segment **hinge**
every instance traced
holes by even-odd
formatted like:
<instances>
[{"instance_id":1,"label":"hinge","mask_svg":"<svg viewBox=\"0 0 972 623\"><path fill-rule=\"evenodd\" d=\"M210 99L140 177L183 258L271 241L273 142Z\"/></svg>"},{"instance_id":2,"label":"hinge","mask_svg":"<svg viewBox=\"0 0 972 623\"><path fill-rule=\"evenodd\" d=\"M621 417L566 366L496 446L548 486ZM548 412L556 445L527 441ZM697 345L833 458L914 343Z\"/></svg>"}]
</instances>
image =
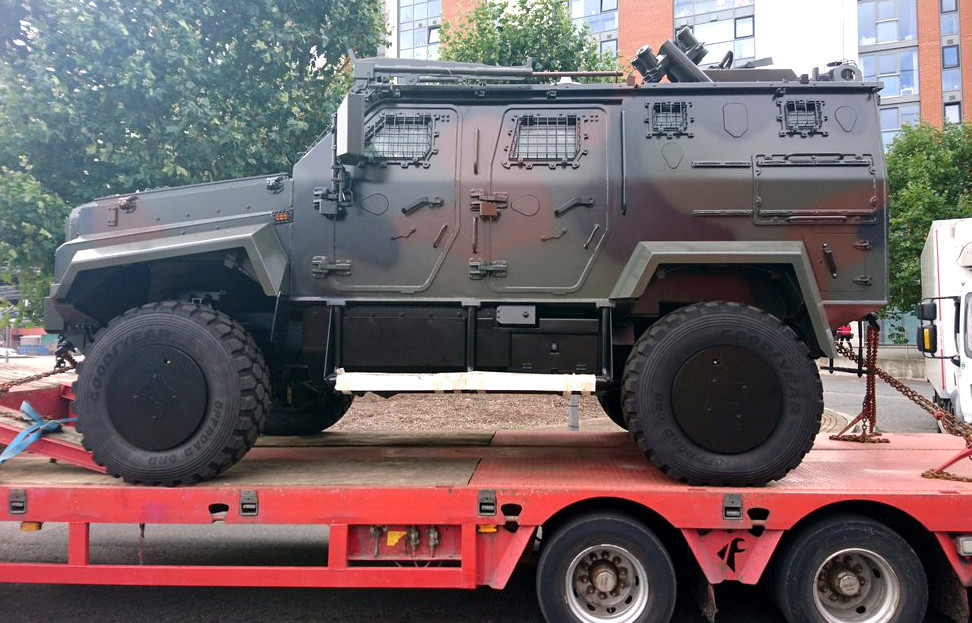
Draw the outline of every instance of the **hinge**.
<instances>
[{"instance_id":1,"label":"hinge","mask_svg":"<svg viewBox=\"0 0 972 623\"><path fill-rule=\"evenodd\" d=\"M351 272L351 260L335 260L331 261L325 256L316 256L311 259L311 273L313 278L325 278L329 273L334 272L340 275L349 275Z\"/></svg>"},{"instance_id":2,"label":"hinge","mask_svg":"<svg viewBox=\"0 0 972 623\"><path fill-rule=\"evenodd\" d=\"M26 491L22 489L12 489L9 491L8 510L9 514L26 514L27 510L27 502Z\"/></svg>"},{"instance_id":3,"label":"hinge","mask_svg":"<svg viewBox=\"0 0 972 623\"><path fill-rule=\"evenodd\" d=\"M241 490L240 494L239 509L240 516L247 517L254 517L258 515L259 511L259 505L257 492L253 490Z\"/></svg>"},{"instance_id":4,"label":"hinge","mask_svg":"<svg viewBox=\"0 0 972 623\"><path fill-rule=\"evenodd\" d=\"M112 227L117 226L118 222L118 206L109 206L107 210L107 226Z\"/></svg>"},{"instance_id":5,"label":"hinge","mask_svg":"<svg viewBox=\"0 0 972 623\"><path fill-rule=\"evenodd\" d=\"M471 200L470 207L473 212L478 212L481 218L487 219L499 217L498 209L505 209L508 205L508 193L503 192L487 193L481 189L471 189L470 194Z\"/></svg>"},{"instance_id":6,"label":"hinge","mask_svg":"<svg viewBox=\"0 0 972 623\"><path fill-rule=\"evenodd\" d=\"M472 279L482 279L488 276L500 278L507 275L507 261L489 261L473 259L469 261L469 277Z\"/></svg>"}]
</instances>

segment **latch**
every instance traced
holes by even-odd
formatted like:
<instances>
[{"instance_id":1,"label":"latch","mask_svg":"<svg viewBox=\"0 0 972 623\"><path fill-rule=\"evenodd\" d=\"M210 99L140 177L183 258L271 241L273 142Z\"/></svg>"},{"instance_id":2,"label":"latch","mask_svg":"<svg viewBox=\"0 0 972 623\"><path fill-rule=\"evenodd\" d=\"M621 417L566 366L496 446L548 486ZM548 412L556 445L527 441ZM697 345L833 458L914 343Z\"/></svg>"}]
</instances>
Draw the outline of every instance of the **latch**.
<instances>
[{"instance_id":1,"label":"latch","mask_svg":"<svg viewBox=\"0 0 972 623\"><path fill-rule=\"evenodd\" d=\"M259 507L257 492L254 490L241 490L240 494L239 509L240 516L245 517L254 517L258 515Z\"/></svg>"},{"instance_id":2,"label":"latch","mask_svg":"<svg viewBox=\"0 0 972 623\"><path fill-rule=\"evenodd\" d=\"M856 285L867 286L872 285L873 281L872 277L865 275L861 275L853 278L852 280Z\"/></svg>"},{"instance_id":3,"label":"latch","mask_svg":"<svg viewBox=\"0 0 972 623\"><path fill-rule=\"evenodd\" d=\"M482 279L488 276L495 277L506 277L507 273L507 261L489 261L473 259L469 261L469 277L472 279Z\"/></svg>"},{"instance_id":4,"label":"latch","mask_svg":"<svg viewBox=\"0 0 972 623\"><path fill-rule=\"evenodd\" d=\"M342 275L349 275L351 272L351 260L330 260L325 256L316 256L311 259L311 273L313 278L325 278L328 274L333 272Z\"/></svg>"},{"instance_id":5,"label":"latch","mask_svg":"<svg viewBox=\"0 0 972 623\"><path fill-rule=\"evenodd\" d=\"M478 494L478 514L481 516L495 516L497 508L496 494L495 490L481 490Z\"/></svg>"},{"instance_id":6,"label":"latch","mask_svg":"<svg viewBox=\"0 0 972 623\"><path fill-rule=\"evenodd\" d=\"M504 209L508 207L508 193L503 192L487 193L481 189L471 189L470 194L471 200L470 207L473 212L478 212L481 218L488 219L499 217L498 209Z\"/></svg>"},{"instance_id":7,"label":"latch","mask_svg":"<svg viewBox=\"0 0 972 623\"><path fill-rule=\"evenodd\" d=\"M409 215L423 207L427 206L431 208L441 207L444 203L443 198L436 196L430 199L427 195L419 198L407 206L401 209L402 213L406 215Z\"/></svg>"},{"instance_id":8,"label":"latch","mask_svg":"<svg viewBox=\"0 0 972 623\"><path fill-rule=\"evenodd\" d=\"M741 495L737 494L725 494L723 501L723 520L741 520L743 517L743 504Z\"/></svg>"},{"instance_id":9,"label":"latch","mask_svg":"<svg viewBox=\"0 0 972 623\"><path fill-rule=\"evenodd\" d=\"M8 510L9 514L26 514L27 508L27 500L25 490L21 489L13 489L9 491Z\"/></svg>"},{"instance_id":10,"label":"latch","mask_svg":"<svg viewBox=\"0 0 972 623\"><path fill-rule=\"evenodd\" d=\"M351 204L350 197L350 193L346 196L340 196L332 191L323 187L315 187L313 190L313 209L326 218L335 219L343 219L346 215L347 207Z\"/></svg>"}]
</instances>

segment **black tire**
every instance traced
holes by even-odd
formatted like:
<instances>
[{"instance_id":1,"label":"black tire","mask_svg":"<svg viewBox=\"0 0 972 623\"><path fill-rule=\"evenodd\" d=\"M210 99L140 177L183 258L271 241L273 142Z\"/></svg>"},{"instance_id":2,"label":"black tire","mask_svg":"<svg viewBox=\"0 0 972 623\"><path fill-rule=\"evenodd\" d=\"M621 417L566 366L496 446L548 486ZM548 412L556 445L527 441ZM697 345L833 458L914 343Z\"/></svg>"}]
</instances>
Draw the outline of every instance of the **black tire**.
<instances>
[{"instance_id":1,"label":"black tire","mask_svg":"<svg viewBox=\"0 0 972 623\"><path fill-rule=\"evenodd\" d=\"M621 394L620 390L613 390L605 394L598 394L597 397L599 403L611 421L623 429L627 430L627 425L621 403Z\"/></svg>"},{"instance_id":2,"label":"black tire","mask_svg":"<svg viewBox=\"0 0 972 623\"><path fill-rule=\"evenodd\" d=\"M91 451L95 462L106 467L109 473L130 483L173 486L211 478L239 461L254 443L263 424L269 401L269 378L262 354L251 336L241 326L226 315L201 305L164 301L135 308L112 320L96 337L78 381L76 410L84 447Z\"/></svg>"},{"instance_id":3,"label":"black tire","mask_svg":"<svg viewBox=\"0 0 972 623\"><path fill-rule=\"evenodd\" d=\"M886 525L863 516L848 514L819 521L800 531L786 548L781 559L775 568L773 586L776 603L789 623L911 623L924 620L928 597L926 574L916 553L904 539Z\"/></svg>"},{"instance_id":4,"label":"black tire","mask_svg":"<svg viewBox=\"0 0 972 623\"><path fill-rule=\"evenodd\" d=\"M326 389L309 397L307 403L295 407L276 407L272 401L262 434L270 436L301 436L314 435L331 427L343 418L353 402L353 395L345 395Z\"/></svg>"},{"instance_id":5,"label":"black tire","mask_svg":"<svg viewBox=\"0 0 972 623\"><path fill-rule=\"evenodd\" d=\"M623 514L604 513L580 517L560 526L551 537L543 541L537 572L537 592L539 604L546 621L550 623L588 623L622 620L628 623L668 623L675 608L677 586L675 573L670 556L657 536L643 524ZM603 582L595 587L595 581Z\"/></svg>"},{"instance_id":6,"label":"black tire","mask_svg":"<svg viewBox=\"0 0 972 623\"><path fill-rule=\"evenodd\" d=\"M823 408L822 387L816 366L807 348L787 325L759 309L737 303L711 302L686 306L663 317L638 339L628 359L623 378L623 407L630 434L651 462L675 479L692 484L739 486L761 485L779 478L798 465L811 446L819 428Z\"/></svg>"}]
</instances>

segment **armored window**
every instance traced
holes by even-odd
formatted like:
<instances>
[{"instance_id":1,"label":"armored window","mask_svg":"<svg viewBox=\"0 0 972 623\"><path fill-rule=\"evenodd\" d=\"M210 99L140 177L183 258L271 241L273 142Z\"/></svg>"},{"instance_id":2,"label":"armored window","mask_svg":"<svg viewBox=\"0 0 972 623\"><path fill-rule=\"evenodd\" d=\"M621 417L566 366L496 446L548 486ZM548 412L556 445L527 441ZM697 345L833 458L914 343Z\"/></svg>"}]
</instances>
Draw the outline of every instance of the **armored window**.
<instances>
[{"instance_id":1,"label":"armored window","mask_svg":"<svg viewBox=\"0 0 972 623\"><path fill-rule=\"evenodd\" d=\"M782 118L783 128L780 135L796 135L807 136L813 134L820 134L827 135L821 131L824 118L822 112L823 102L815 100L789 100L782 104Z\"/></svg>"},{"instance_id":2,"label":"armored window","mask_svg":"<svg viewBox=\"0 0 972 623\"><path fill-rule=\"evenodd\" d=\"M433 120L430 114L385 114L380 116L365 130L365 152L369 159L403 163L427 161L433 150Z\"/></svg>"},{"instance_id":3,"label":"armored window","mask_svg":"<svg viewBox=\"0 0 972 623\"><path fill-rule=\"evenodd\" d=\"M674 101L676 102L654 102L646 104L649 108L650 114L648 120L650 127L650 135L671 137L681 135L692 136L688 131L690 119L688 112L690 104L686 102Z\"/></svg>"},{"instance_id":4,"label":"armored window","mask_svg":"<svg viewBox=\"0 0 972 623\"><path fill-rule=\"evenodd\" d=\"M580 151L580 139L577 115L542 116L534 115L525 115L518 118L510 152L510 160L518 162L563 163L573 162L578 156Z\"/></svg>"}]
</instances>

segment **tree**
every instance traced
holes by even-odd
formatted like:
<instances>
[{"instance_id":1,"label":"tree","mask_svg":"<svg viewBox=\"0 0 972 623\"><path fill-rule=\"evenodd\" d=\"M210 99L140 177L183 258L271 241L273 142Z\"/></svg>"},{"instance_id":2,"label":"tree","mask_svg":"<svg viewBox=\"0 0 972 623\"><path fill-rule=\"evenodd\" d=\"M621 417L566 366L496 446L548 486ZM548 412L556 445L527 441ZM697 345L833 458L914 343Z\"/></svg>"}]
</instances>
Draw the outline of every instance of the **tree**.
<instances>
[{"instance_id":1,"label":"tree","mask_svg":"<svg viewBox=\"0 0 972 623\"><path fill-rule=\"evenodd\" d=\"M613 70L618 68L617 58L600 55L596 41L592 38L586 26L578 29L568 12L568 4L562 0L519 0L511 6L505 0L481 0L467 21L459 23L444 23L441 30L441 59L509 66L522 65L530 58L534 69L548 71Z\"/></svg>"},{"instance_id":2,"label":"tree","mask_svg":"<svg viewBox=\"0 0 972 623\"><path fill-rule=\"evenodd\" d=\"M364 55L373 54L385 35L381 0L250 0L246 2L179 0L100 0L96 3L71 0L0 0L0 166L6 167L0 197L0 220L27 224L60 242L66 208L102 195L290 170L291 165L325 128L349 81L344 55L349 47ZM30 249L7 243L0 255L34 256ZM36 210L36 197L42 197L49 208L60 213L53 220ZM20 200L16 193L29 186L31 191ZM49 274L49 262L34 265Z\"/></svg>"},{"instance_id":3,"label":"tree","mask_svg":"<svg viewBox=\"0 0 972 623\"><path fill-rule=\"evenodd\" d=\"M889 262L893 269L890 273L890 307L892 311L910 311L921 298L920 273L920 257L932 220L972 216L972 135L972 125L946 124L943 130L922 123L917 126L905 126L886 155L889 176L890 200Z\"/></svg>"}]
</instances>

